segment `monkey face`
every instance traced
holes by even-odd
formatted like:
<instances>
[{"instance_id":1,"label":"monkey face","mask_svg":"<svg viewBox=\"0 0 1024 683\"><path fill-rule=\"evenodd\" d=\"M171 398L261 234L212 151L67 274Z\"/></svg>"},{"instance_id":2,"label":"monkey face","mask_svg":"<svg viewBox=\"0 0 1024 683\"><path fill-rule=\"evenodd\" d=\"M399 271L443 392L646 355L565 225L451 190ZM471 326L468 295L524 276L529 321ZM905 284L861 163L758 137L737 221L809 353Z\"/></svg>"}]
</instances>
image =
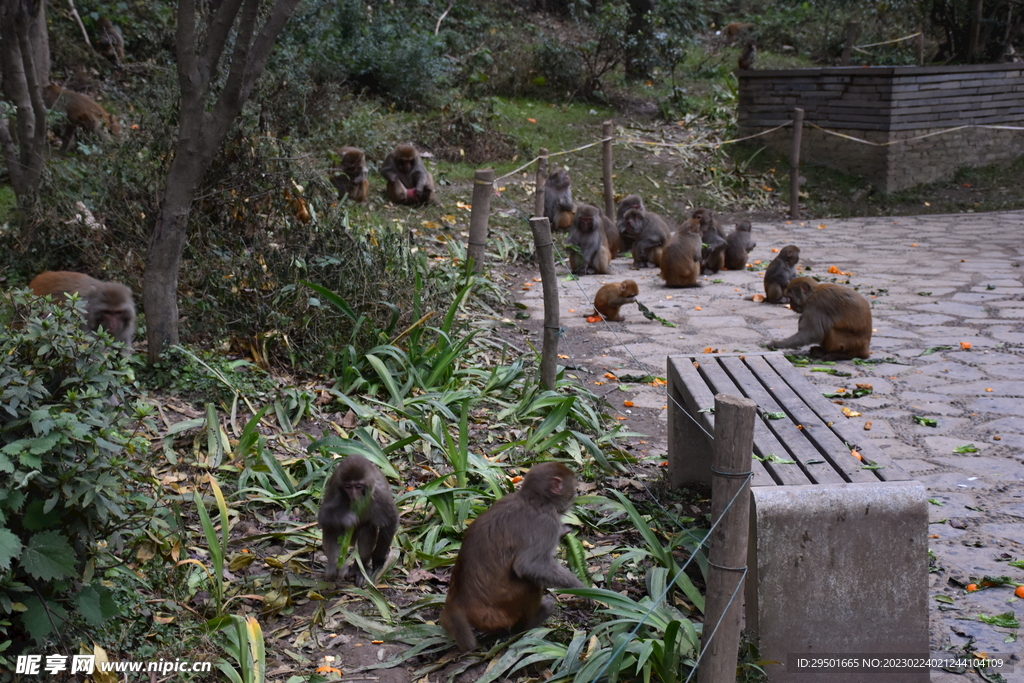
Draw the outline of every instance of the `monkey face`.
<instances>
[{"instance_id":1,"label":"monkey face","mask_svg":"<svg viewBox=\"0 0 1024 683\"><path fill-rule=\"evenodd\" d=\"M350 500L356 501L361 499L367 493L367 487L365 482L361 480L357 480L353 481L346 481L342 483L342 489L346 494Z\"/></svg>"},{"instance_id":2,"label":"monkey face","mask_svg":"<svg viewBox=\"0 0 1024 683\"><path fill-rule=\"evenodd\" d=\"M626 280L621 283L620 290L620 295L624 297L633 297L637 296L639 292L637 283L632 280Z\"/></svg>"},{"instance_id":3,"label":"monkey face","mask_svg":"<svg viewBox=\"0 0 1024 683\"><path fill-rule=\"evenodd\" d=\"M101 327L111 335L117 337L122 334L129 324L129 318L125 311L119 309L115 310L106 309L98 311L96 322L97 326Z\"/></svg>"},{"instance_id":4,"label":"monkey face","mask_svg":"<svg viewBox=\"0 0 1024 683\"><path fill-rule=\"evenodd\" d=\"M792 310L799 313L803 312L804 306L813 288L812 284L805 278L798 278L790 283L786 290L786 296L789 298Z\"/></svg>"}]
</instances>

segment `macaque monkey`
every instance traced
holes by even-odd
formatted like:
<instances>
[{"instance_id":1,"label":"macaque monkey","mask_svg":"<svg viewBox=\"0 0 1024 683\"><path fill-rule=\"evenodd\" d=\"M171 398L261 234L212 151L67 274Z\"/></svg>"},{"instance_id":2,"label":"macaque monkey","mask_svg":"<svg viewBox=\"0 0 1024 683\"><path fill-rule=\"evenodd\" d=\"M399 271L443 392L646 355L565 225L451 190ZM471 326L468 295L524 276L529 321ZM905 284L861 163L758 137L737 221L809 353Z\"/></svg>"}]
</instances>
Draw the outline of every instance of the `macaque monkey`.
<instances>
[{"instance_id":1,"label":"macaque monkey","mask_svg":"<svg viewBox=\"0 0 1024 683\"><path fill-rule=\"evenodd\" d=\"M699 222L702 245L700 263L702 272L718 273L725 266L725 254L727 246L725 233L719 225L712 210L699 208L693 212L691 220Z\"/></svg>"},{"instance_id":2,"label":"macaque monkey","mask_svg":"<svg viewBox=\"0 0 1024 683\"><path fill-rule=\"evenodd\" d=\"M724 259L726 268L730 270L745 270L749 253L756 247L756 242L752 241L751 231L752 227L749 221L738 222L734 231L726 239L727 245Z\"/></svg>"},{"instance_id":3,"label":"macaque monkey","mask_svg":"<svg viewBox=\"0 0 1024 683\"><path fill-rule=\"evenodd\" d=\"M595 314L599 314L609 321L624 321L625 319L619 312L623 305L634 303L639 290L636 282L631 280L605 284L598 291L594 299Z\"/></svg>"},{"instance_id":4,"label":"macaque monkey","mask_svg":"<svg viewBox=\"0 0 1024 683\"><path fill-rule=\"evenodd\" d=\"M694 287L699 286L698 277L700 273L701 255L702 248L699 221L691 219L682 224L671 236L662 253L660 276L665 282L666 287Z\"/></svg>"},{"instance_id":5,"label":"macaque monkey","mask_svg":"<svg viewBox=\"0 0 1024 683\"><path fill-rule=\"evenodd\" d=\"M342 578L338 563L340 552L339 538L354 528L352 541L371 580L387 561L392 541L398 526L398 511L390 488L379 468L365 457L357 454L351 454L339 461L325 487L321 506L317 516L318 525L322 530L323 546L326 557L325 580L335 582ZM352 563L349 569L355 573L354 584L361 588L365 583L364 577Z\"/></svg>"},{"instance_id":6,"label":"macaque monkey","mask_svg":"<svg viewBox=\"0 0 1024 683\"><path fill-rule=\"evenodd\" d=\"M754 69L754 65L756 58L756 46L755 41L752 39L747 41L746 45L738 60L738 65L740 70L750 70Z\"/></svg>"},{"instance_id":7,"label":"macaque monkey","mask_svg":"<svg viewBox=\"0 0 1024 683\"><path fill-rule=\"evenodd\" d=\"M386 157L381 171L387 182L387 192L390 199L397 204L421 205L428 204L433 200L435 188L432 176L426 169L419 152L410 144L400 144Z\"/></svg>"},{"instance_id":8,"label":"macaque monkey","mask_svg":"<svg viewBox=\"0 0 1024 683\"><path fill-rule=\"evenodd\" d=\"M123 66L124 58L124 42L121 30L105 17L101 17L96 24L97 31L96 48L99 53L119 68Z\"/></svg>"},{"instance_id":9,"label":"macaque monkey","mask_svg":"<svg viewBox=\"0 0 1024 683\"><path fill-rule=\"evenodd\" d=\"M350 147L343 147L339 152L340 160L340 173L331 179L339 193L339 201L347 196L352 202L365 202L368 196L368 168L366 164L364 152L358 148Z\"/></svg>"},{"instance_id":10,"label":"macaque monkey","mask_svg":"<svg viewBox=\"0 0 1024 683\"><path fill-rule=\"evenodd\" d=\"M550 174L545 183L544 215L549 219L552 230L566 230L570 228L576 208L571 191L571 179L569 173L566 169L559 168Z\"/></svg>"},{"instance_id":11,"label":"macaque monkey","mask_svg":"<svg viewBox=\"0 0 1024 683\"><path fill-rule=\"evenodd\" d=\"M796 278L796 266L799 260L800 249L794 245L786 245L769 265L764 275L765 300L770 303L784 304L789 301L786 295L786 289L791 281Z\"/></svg>"},{"instance_id":12,"label":"macaque monkey","mask_svg":"<svg viewBox=\"0 0 1024 683\"><path fill-rule=\"evenodd\" d=\"M51 295L55 301L63 302L65 294L77 293L80 299L85 302L86 314L85 327L94 332L101 327L109 333L114 339L123 343L130 349L133 339L136 321L136 312L131 290L126 286L120 283L100 281L81 273L65 271L46 271L36 276L28 285L33 293L40 296Z\"/></svg>"},{"instance_id":13,"label":"macaque monkey","mask_svg":"<svg viewBox=\"0 0 1024 683\"><path fill-rule=\"evenodd\" d=\"M644 205L641 197L637 195L628 195L621 200L617 209L616 226L620 235L620 250L624 253L632 249L633 240L625 234L625 226L624 217L627 212L632 209L638 209L641 211L645 211Z\"/></svg>"},{"instance_id":14,"label":"macaque monkey","mask_svg":"<svg viewBox=\"0 0 1024 683\"><path fill-rule=\"evenodd\" d=\"M538 627L554 610L554 598L543 593L546 588L580 588L584 585L572 572L557 562L554 556L560 540L568 530L561 522L561 515L571 507L576 492L576 479L571 470L561 463L545 462L533 466L524 478L520 490L501 498L469 526L451 574L448 594L440 618L440 624L456 641L461 650L473 650L476 646L475 628L487 633L516 632Z\"/></svg>"},{"instance_id":15,"label":"macaque monkey","mask_svg":"<svg viewBox=\"0 0 1024 683\"><path fill-rule=\"evenodd\" d=\"M754 23L736 22L732 22L723 27L722 34L731 44L741 34L754 27Z\"/></svg>"},{"instance_id":16,"label":"macaque monkey","mask_svg":"<svg viewBox=\"0 0 1024 683\"><path fill-rule=\"evenodd\" d=\"M656 266L660 264L663 247L668 240L670 230L664 220L657 214L636 209L630 209L623 217L623 230L622 235L632 241L633 269L639 269L649 265Z\"/></svg>"},{"instance_id":17,"label":"macaque monkey","mask_svg":"<svg viewBox=\"0 0 1024 683\"><path fill-rule=\"evenodd\" d=\"M120 126L117 119L94 100L88 96L65 89L55 84L48 84L43 91L43 99L48 108L56 108L66 114L67 122L65 130L62 135L63 143L61 150L66 150L74 138L76 128L81 128L99 136L106 142L111 138L103 128L104 123L114 135L120 135Z\"/></svg>"},{"instance_id":18,"label":"macaque monkey","mask_svg":"<svg viewBox=\"0 0 1024 683\"><path fill-rule=\"evenodd\" d=\"M801 313L796 334L788 338L769 342L768 349L795 348L810 344L821 344L810 349L810 356L826 360L848 360L854 358L868 358L871 354L869 348L872 331L872 316L869 302L851 288L839 284L819 283L809 277L798 277L791 281L786 290L792 310Z\"/></svg>"},{"instance_id":19,"label":"macaque monkey","mask_svg":"<svg viewBox=\"0 0 1024 683\"><path fill-rule=\"evenodd\" d=\"M571 250L569 254L571 270L575 275L584 275L592 273L603 274L610 273L609 263L611 258L606 235L602 222L603 214L600 209L589 205L580 205L573 219L565 245L575 247L579 250Z\"/></svg>"}]
</instances>

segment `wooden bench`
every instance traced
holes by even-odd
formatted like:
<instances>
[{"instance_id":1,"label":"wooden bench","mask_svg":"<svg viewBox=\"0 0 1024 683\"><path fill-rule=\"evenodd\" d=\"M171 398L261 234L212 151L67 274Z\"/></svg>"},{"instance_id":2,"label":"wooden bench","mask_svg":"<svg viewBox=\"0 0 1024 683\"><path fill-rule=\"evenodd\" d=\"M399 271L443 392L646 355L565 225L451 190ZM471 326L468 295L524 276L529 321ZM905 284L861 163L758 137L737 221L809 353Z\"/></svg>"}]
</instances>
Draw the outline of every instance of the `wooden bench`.
<instances>
[{"instance_id":1,"label":"wooden bench","mask_svg":"<svg viewBox=\"0 0 1024 683\"><path fill-rule=\"evenodd\" d=\"M870 679L874 683L927 683L930 673L876 670L868 673L792 672L793 659L810 655L856 655L879 654L928 656L929 649L927 526L928 515L926 491L882 451L780 353L776 353L676 355L668 357L668 455L670 483L676 487L689 483L710 483L714 415L709 411L718 392L748 397L758 404L759 417L755 423L748 575L745 588L746 626L757 636L761 659L779 662L767 668L770 681L846 683ZM785 419L769 419L769 413L785 413ZM854 445L864 461L850 454Z\"/></svg>"}]
</instances>

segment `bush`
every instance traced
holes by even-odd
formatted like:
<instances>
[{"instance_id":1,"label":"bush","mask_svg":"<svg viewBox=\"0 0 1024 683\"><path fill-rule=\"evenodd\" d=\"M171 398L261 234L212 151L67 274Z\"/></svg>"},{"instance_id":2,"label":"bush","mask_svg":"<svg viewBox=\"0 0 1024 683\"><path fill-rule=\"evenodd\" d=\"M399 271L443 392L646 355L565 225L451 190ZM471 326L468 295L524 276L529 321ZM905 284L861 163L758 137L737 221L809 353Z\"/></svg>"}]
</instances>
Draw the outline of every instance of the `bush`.
<instances>
[{"instance_id":1,"label":"bush","mask_svg":"<svg viewBox=\"0 0 1024 683\"><path fill-rule=\"evenodd\" d=\"M122 407L128 397L133 371L107 334L98 337L82 330L82 312L72 307L47 303L22 291L0 299L0 321L23 321L0 339L0 652L8 638L15 644L3 654L10 656L33 642L38 645L69 632L71 625L84 623L96 628L120 612L111 591L100 583L95 563L105 547L123 552L134 493L139 485L135 474L148 468L131 462L145 442L132 440Z\"/></svg>"}]
</instances>

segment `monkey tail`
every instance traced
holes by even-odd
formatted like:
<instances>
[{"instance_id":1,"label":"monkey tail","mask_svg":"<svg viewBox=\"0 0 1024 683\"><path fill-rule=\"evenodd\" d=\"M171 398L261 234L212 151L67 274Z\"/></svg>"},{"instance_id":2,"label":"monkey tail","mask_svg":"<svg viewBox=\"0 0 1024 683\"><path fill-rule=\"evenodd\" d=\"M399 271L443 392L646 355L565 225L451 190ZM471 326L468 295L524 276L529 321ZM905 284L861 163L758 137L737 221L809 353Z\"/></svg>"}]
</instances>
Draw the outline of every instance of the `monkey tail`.
<instances>
[{"instance_id":1,"label":"monkey tail","mask_svg":"<svg viewBox=\"0 0 1024 683\"><path fill-rule=\"evenodd\" d=\"M456 608L450 608L447 604L441 613L440 620L441 626L455 639L459 647L464 651L469 651L476 648L477 641L472 628L463 610Z\"/></svg>"}]
</instances>

